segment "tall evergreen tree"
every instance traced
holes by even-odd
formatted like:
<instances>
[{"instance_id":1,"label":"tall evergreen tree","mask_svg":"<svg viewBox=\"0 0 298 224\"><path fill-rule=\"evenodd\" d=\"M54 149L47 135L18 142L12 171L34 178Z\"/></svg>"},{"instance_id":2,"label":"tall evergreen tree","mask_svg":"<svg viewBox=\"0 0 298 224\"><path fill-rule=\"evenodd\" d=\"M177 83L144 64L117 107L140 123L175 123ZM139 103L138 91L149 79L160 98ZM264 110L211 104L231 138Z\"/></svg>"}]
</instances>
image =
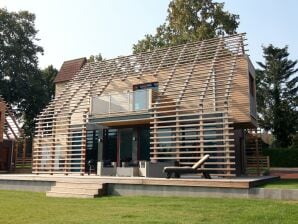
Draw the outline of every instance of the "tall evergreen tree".
<instances>
[{"instance_id":1,"label":"tall evergreen tree","mask_svg":"<svg viewBox=\"0 0 298 224\"><path fill-rule=\"evenodd\" d=\"M256 76L257 88L257 101L259 117L259 125L266 130L271 130L275 136L277 145L283 147L288 147L291 143L292 137L296 132L297 128L298 116L297 110L298 106L298 98L297 96L298 86L297 82L298 78L297 74L298 68L296 68L297 60L293 61L287 58L289 55L287 46L283 48L274 47L272 44L267 47L263 47L263 51L265 60L265 63L257 62L261 69L256 71L257 77Z\"/></svg>"},{"instance_id":2,"label":"tall evergreen tree","mask_svg":"<svg viewBox=\"0 0 298 224\"><path fill-rule=\"evenodd\" d=\"M239 23L238 21L239 15L232 14L227 11L224 11L224 3L218 3L211 0L172 0L169 5L167 18L165 23L160 26L156 30L156 34L154 35L147 34L144 39L141 40L133 46L134 53L151 50L157 47L162 47L185 43L191 41L201 40L211 38L222 35L236 33Z\"/></svg>"}]
</instances>

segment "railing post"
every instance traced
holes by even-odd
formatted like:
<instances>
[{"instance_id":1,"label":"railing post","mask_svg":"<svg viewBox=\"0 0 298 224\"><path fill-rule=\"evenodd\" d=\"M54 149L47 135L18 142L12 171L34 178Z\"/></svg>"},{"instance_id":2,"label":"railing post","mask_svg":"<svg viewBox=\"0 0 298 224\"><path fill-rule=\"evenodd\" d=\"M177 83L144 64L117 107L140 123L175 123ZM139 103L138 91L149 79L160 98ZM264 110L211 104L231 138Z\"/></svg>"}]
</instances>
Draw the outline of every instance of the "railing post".
<instances>
[{"instance_id":1,"label":"railing post","mask_svg":"<svg viewBox=\"0 0 298 224\"><path fill-rule=\"evenodd\" d=\"M151 109L152 101L152 89L148 89L147 92L147 97L148 103L147 101L148 107L147 109Z\"/></svg>"},{"instance_id":2,"label":"railing post","mask_svg":"<svg viewBox=\"0 0 298 224\"><path fill-rule=\"evenodd\" d=\"M131 110L131 106L130 103L131 105L130 99L131 93L129 92L127 93L128 97L128 112L132 111Z\"/></svg>"},{"instance_id":3,"label":"railing post","mask_svg":"<svg viewBox=\"0 0 298 224\"><path fill-rule=\"evenodd\" d=\"M89 113L89 115L93 115L94 99L95 98L91 96L90 99Z\"/></svg>"},{"instance_id":4,"label":"railing post","mask_svg":"<svg viewBox=\"0 0 298 224\"><path fill-rule=\"evenodd\" d=\"M108 114L112 113L111 112L111 95L109 95L109 101Z\"/></svg>"}]
</instances>

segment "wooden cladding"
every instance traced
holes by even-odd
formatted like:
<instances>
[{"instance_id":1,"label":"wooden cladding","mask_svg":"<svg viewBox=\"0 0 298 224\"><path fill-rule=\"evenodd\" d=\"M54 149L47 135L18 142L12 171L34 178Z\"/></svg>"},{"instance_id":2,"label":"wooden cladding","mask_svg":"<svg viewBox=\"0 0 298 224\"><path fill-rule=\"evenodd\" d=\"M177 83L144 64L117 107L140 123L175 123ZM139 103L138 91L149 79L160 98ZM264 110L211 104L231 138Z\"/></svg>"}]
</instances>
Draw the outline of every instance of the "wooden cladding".
<instances>
[{"instance_id":1,"label":"wooden cladding","mask_svg":"<svg viewBox=\"0 0 298 224\"><path fill-rule=\"evenodd\" d=\"M191 165L205 154L211 154L211 159L206 163L205 168L220 176L233 176L235 172L235 161L232 124L241 120L250 121L249 110L247 60L244 50L244 34L237 34L231 36L213 39L160 49L145 53L85 64L81 71L74 76L56 96L38 117L34 144L33 173L85 173L86 125L89 121L90 105L91 98L105 95L119 94L133 90L133 86L149 83L158 83L158 91L150 108L151 144L151 160L163 161L168 160L177 160L183 165ZM232 107L242 107L237 109Z\"/></svg>"},{"instance_id":2,"label":"wooden cladding","mask_svg":"<svg viewBox=\"0 0 298 224\"><path fill-rule=\"evenodd\" d=\"M5 121L5 113L6 107L4 101L1 100L1 97L0 100L0 142L4 141L3 140L4 125Z\"/></svg>"}]
</instances>

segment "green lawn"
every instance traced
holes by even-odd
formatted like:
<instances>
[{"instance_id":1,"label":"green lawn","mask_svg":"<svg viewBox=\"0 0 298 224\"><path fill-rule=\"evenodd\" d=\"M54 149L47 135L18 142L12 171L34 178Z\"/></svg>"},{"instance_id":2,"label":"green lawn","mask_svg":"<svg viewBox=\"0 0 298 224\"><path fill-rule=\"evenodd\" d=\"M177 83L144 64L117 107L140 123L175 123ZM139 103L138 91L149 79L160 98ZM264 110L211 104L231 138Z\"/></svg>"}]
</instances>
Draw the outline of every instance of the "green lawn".
<instances>
[{"instance_id":1,"label":"green lawn","mask_svg":"<svg viewBox=\"0 0 298 224\"><path fill-rule=\"evenodd\" d=\"M88 224L101 223L111 224L118 223L176 223L183 223L187 224L196 223L218 223L222 224L226 223L230 224L245 223L268 223L272 224L277 223L298 223L298 202L265 200L229 199L224 199L173 197L106 197L94 199L73 199L47 198L44 193L37 193L13 191L0 191L0 223L7 224L13 223L20 224L30 223L31 224L38 224L51 223L55 224L74 223L84 223Z\"/></svg>"},{"instance_id":2,"label":"green lawn","mask_svg":"<svg viewBox=\"0 0 298 224\"><path fill-rule=\"evenodd\" d=\"M268 188L272 188L285 189L297 189L298 191L298 179L280 179L282 180L273 181L275 182L268 183L260 187Z\"/></svg>"}]
</instances>

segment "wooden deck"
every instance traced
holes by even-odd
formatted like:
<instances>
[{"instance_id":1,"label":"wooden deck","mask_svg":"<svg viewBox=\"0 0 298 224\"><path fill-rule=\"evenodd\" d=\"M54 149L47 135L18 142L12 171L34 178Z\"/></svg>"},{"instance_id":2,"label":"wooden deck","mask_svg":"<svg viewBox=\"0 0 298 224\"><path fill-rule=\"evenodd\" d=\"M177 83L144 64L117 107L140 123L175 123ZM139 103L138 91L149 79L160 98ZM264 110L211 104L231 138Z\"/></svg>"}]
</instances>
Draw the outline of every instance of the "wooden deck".
<instances>
[{"instance_id":1,"label":"wooden deck","mask_svg":"<svg viewBox=\"0 0 298 224\"><path fill-rule=\"evenodd\" d=\"M63 175L45 175L23 174L4 174L0 176L0 181L10 180L19 181L54 181L52 182L61 181L65 181L70 182L91 184L95 183L104 184L114 184L135 185L168 186L183 186L196 187L219 188L248 189L269 182L279 179L279 177L273 176L269 176L250 178L252 177L230 178L206 179L187 179L183 178L179 179L152 178L136 177L110 177L88 176L81 176L71 175L67 176Z\"/></svg>"}]
</instances>

